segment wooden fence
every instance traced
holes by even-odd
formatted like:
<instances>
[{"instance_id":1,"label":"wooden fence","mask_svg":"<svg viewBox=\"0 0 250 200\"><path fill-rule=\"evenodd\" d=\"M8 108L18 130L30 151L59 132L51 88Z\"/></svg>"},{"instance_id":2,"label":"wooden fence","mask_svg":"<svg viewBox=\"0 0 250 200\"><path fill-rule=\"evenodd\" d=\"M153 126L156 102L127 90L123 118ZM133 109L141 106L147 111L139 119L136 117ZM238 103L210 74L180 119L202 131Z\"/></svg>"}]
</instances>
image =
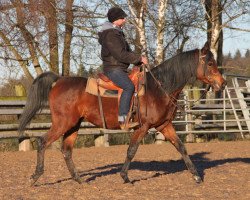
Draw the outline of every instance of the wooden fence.
<instances>
[{"instance_id":1,"label":"wooden fence","mask_svg":"<svg viewBox=\"0 0 250 200\"><path fill-rule=\"evenodd\" d=\"M177 134L187 134L187 141L191 142L195 141L195 139L199 134L220 133L240 133L243 139L250 131L249 109L250 99L250 82L249 78L246 78L246 87L240 87L236 79L232 79L235 87L227 87L223 94L223 99L216 99L208 94L206 99L202 99L196 103L195 100L199 98L200 93L200 89L196 88L187 88L182 92L182 97L179 101L179 104L185 105L185 112L181 111L177 111L177 116L173 122L177 129ZM0 121L0 139L5 138L18 138L19 136L17 132L18 124L18 119L22 112L26 101L22 97L22 100L13 99L11 100L0 100L0 119L4 119ZM108 139L108 134L121 133L129 133L121 130L108 130L95 127L93 124L86 122L82 122L79 132L80 135L96 135L95 146L109 146ZM25 140L20 141L19 150L30 150L30 144L29 137L37 137L41 136L47 132L51 125L50 120L46 120L49 122L42 122L45 120L40 120L36 121L32 121L25 132ZM50 113L49 109L43 109L38 115L50 118ZM149 130L156 134L156 140L158 144L163 139L162 135L154 130ZM4 118L10 117L11 121L8 124ZM223 103L217 104L214 102L219 100L224 102Z\"/></svg>"},{"instance_id":2,"label":"wooden fence","mask_svg":"<svg viewBox=\"0 0 250 200\"><path fill-rule=\"evenodd\" d=\"M25 100L0 100L0 115L1 119L0 126L0 139L13 138L19 138L19 135L17 131L18 127L18 119L22 113L26 102ZM95 146L109 146L107 138L108 134L123 133L128 133L128 131L120 130L109 130L95 127L94 125L88 122L82 122L80 128L78 132L79 135L95 135L96 137L95 142ZM37 120L40 122L33 122L28 125L26 131L24 132L24 136L20 142L19 146L19 150L23 150L26 151L30 149L30 143L29 138L34 137L39 137L45 134L51 126L51 122L41 122L41 120ZM46 119L50 118L50 109L44 109L36 115L43 115ZM3 119L8 118L9 116L10 120ZM5 122L9 121L12 123Z\"/></svg>"}]
</instances>

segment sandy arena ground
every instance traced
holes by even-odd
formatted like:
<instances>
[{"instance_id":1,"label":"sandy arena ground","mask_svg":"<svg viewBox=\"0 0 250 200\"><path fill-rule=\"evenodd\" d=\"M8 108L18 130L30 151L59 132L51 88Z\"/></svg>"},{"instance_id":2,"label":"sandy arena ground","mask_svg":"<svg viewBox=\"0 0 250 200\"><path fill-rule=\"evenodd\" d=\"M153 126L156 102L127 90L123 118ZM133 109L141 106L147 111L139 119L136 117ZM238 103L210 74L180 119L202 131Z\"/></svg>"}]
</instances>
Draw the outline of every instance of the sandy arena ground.
<instances>
[{"instance_id":1,"label":"sandy arena ground","mask_svg":"<svg viewBox=\"0 0 250 200\"><path fill-rule=\"evenodd\" d=\"M36 162L36 151L24 152L10 152L0 153L0 200L52 200L62 199L93 200L97 199L110 200L122 199L131 200L156 200L167 199L200 200L205 199L232 200L230 199L245 200L250 199L250 141L238 141L236 142L214 142L208 143L186 144L188 152L203 178L204 182L200 184L196 184L187 170L182 160L180 155L171 144L167 143L162 145L141 145L134 159L129 172L130 179L133 180L134 184L124 184L119 174L122 164L123 164L128 146L114 146L106 148L99 148L93 147L89 148L75 149L73 154L73 158L82 178L85 182L81 185L75 182L71 179L60 150L47 150L45 161L45 173L38 181L36 186L31 187L29 179L35 168Z\"/></svg>"}]
</instances>

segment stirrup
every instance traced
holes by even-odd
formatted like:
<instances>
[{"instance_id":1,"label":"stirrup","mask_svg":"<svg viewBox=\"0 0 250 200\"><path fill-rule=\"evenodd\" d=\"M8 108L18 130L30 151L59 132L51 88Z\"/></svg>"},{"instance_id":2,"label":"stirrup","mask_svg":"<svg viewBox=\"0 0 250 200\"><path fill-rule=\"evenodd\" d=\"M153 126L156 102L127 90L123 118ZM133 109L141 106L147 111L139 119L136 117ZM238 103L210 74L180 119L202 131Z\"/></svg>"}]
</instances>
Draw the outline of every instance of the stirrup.
<instances>
[{"instance_id":1,"label":"stirrup","mask_svg":"<svg viewBox=\"0 0 250 200\"><path fill-rule=\"evenodd\" d=\"M121 130L129 130L138 126L139 126L139 123L137 122L128 122L127 125L124 121L124 123L120 123L120 126Z\"/></svg>"}]
</instances>

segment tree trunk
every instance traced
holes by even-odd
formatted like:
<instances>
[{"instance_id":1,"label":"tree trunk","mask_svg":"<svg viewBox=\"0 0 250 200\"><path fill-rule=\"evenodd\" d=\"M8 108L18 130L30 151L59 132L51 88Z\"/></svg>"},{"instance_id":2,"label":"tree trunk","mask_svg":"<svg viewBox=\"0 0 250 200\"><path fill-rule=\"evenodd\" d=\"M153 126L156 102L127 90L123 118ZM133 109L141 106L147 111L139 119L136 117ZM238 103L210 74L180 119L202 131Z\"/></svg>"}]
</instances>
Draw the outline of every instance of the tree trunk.
<instances>
[{"instance_id":1,"label":"tree trunk","mask_svg":"<svg viewBox=\"0 0 250 200\"><path fill-rule=\"evenodd\" d=\"M69 76L70 68L70 49L72 37L73 27L73 12L72 7L74 0L68 0L66 4L66 19L65 28L64 45L63 55L62 70L62 75L65 76Z\"/></svg>"},{"instance_id":2,"label":"tree trunk","mask_svg":"<svg viewBox=\"0 0 250 200\"><path fill-rule=\"evenodd\" d=\"M208 29L207 33L207 37L210 44L210 49L213 54L218 66L222 66L223 58L223 54L222 50L223 46L223 41L222 22L222 7L220 1L221 0L205 0L205 5L207 16L206 14L207 24L207 29ZM220 98L222 95L221 91L216 93L216 98ZM222 68L219 72L223 73Z\"/></svg>"},{"instance_id":3,"label":"tree trunk","mask_svg":"<svg viewBox=\"0 0 250 200\"><path fill-rule=\"evenodd\" d=\"M210 44L210 49L213 54L215 59L217 62L218 66L221 66L222 64L222 54L223 42L222 23L222 9L221 5L220 0L205 0L206 15L207 23L207 29L208 29L207 33L207 37Z\"/></svg>"},{"instance_id":4,"label":"tree trunk","mask_svg":"<svg viewBox=\"0 0 250 200\"><path fill-rule=\"evenodd\" d=\"M24 19L25 14L22 9L23 9L22 2L19 0L15 0L17 1L13 1L13 5L14 5L16 9L17 19L17 26L20 30L22 34L22 35L26 42L28 47L29 51L33 64L35 70L37 74L38 75L42 73L43 71L40 65L36 51L34 38L32 34L29 32L25 26L24 21L25 23L25 17Z\"/></svg>"},{"instance_id":5,"label":"tree trunk","mask_svg":"<svg viewBox=\"0 0 250 200\"><path fill-rule=\"evenodd\" d=\"M156 50L155 63L156 65L161 64L159 63L163 62L164 56L164 48L163 43L164 35L165 21L166 21L165 17L167 6L167 4L168 0L159 0L158 13L159 19L158 17L157 30L156 46Z\"/></svg>"},{"instance_id":6,"label":"tree trunk","mask_svg":"<svg viewBox=\"0 0 250 200\"><path fill-rule=\"evenodd\" d=\"M135 19L135 23L134 23L137 29L139 36L140 44L142 48L142 52L148 57L148 53L146 37L145 28L145 22L144 15L147 3L147 1L145 0L140 1L140 7L141 8L136 10L136 9L133 5L134 2L130 1L132 0L127 0L128 5L130 10L132 14ZM139 2L135 2L138 3L139 3Z\"/></svg>"},{"instance_id":7,"label":"tree trunk","mask_svg":"<svg viewBox=\"0 0 250 200\"><path fill-rule=\"evenodd\" d=\"M45 13L45 15L47 27L49 37L49 41L50 59L51 67L52 71L58 74L59 74L59 64L58 45L58 36L57 29L58 25L57 22L56 5L56 1L54 0L43 0L43 4L44 4L43 8L46 9L44 13Z\"/></svg>"},{"instance_id":8,"label":"tree trunk","mask_svg":"<svg viewBox=\"0 0 250 200\"><path fill-rule=\"evenodd\" d=\"M134 44L135 44L135 52L139 54L143 53L142 52L140 40L140 35L138 29L136 29ZM141 7L141 5L140 1L136 0L138 1L134 1L133 8L134 8L136 12L135 12L137 16L139 15Z\"/></svg>"}]
</instances>

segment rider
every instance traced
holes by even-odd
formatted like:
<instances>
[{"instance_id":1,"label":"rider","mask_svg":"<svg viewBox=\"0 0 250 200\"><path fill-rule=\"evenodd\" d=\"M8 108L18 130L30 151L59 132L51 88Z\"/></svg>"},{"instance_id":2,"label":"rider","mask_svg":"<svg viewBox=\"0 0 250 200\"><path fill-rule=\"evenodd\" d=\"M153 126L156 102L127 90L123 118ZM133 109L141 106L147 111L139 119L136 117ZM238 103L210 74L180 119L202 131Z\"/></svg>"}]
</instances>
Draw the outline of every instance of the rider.
<instances>
[{"instance_id":1,"label":"rider","mask_svg":"<svg viewBox=\"0 0 250 200\"><path fill-rule=\"evenodd\" d=\"M98 34L99 34L99 42L101 45L101 56L103 63L103 70L105 75L119 87L123 89L120 100L119 105L119 111L118 120L120 124L122 129L125 128L125 122L129 112L131 99L134 92L135 88L131 80L129 79L127 70L130 64L138 65L143 64L148 64L147 58L136 53L132 52L125 38L122 28L126 21L127 14L119 7L113 7L108 10L107 16L109 21L104 23L101 30ZM129 122L126 126L126 128L131 128L139 124Z\"/></svg>"}]
</instances>

